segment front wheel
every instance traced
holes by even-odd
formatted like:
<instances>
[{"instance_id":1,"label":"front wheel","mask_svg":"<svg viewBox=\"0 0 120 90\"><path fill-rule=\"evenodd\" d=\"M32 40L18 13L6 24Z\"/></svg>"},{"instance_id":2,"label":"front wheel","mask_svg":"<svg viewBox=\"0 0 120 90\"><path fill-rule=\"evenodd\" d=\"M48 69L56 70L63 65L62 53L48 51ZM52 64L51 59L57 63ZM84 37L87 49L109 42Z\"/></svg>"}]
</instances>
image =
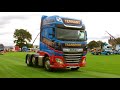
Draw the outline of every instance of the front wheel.
<instances>
[{"instance_id":1,"label":"front wheel","mask_svg":"<svg viewBox=\"0 0 120 90\"><path fill-rule=\"evenodd\" d=\"M44 67L46 71L52 71L52 68L50 66L50 61L48 57L46 57L45 60Z\"/></svg>"},{"instance_id":2,"label":"front wheel","mask_svg":"<svg viewBox=\"0 0 120 90\"><path fill-rule=\"evenodd\" d=\"M79 69L79 67L75 68L71 68L72 71L75 71Z\"/></svg>"}]
</instances>

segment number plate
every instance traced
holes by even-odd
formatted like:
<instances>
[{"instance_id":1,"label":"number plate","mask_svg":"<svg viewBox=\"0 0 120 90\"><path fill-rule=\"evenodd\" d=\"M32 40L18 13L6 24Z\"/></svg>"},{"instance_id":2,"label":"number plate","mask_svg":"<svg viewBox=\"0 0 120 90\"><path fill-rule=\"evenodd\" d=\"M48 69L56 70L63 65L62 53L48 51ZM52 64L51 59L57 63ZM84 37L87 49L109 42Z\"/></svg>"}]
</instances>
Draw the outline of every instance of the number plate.
<instances>
[{"instance_id":1,"label":"number plate","mask_svg":"<svg viewBox=\"0 0 120 90\"><path fill-rule=\"evenodd\" d=\"M79 66L68 66L68 68L77 68Z\"/></svg>"}]
</instances>

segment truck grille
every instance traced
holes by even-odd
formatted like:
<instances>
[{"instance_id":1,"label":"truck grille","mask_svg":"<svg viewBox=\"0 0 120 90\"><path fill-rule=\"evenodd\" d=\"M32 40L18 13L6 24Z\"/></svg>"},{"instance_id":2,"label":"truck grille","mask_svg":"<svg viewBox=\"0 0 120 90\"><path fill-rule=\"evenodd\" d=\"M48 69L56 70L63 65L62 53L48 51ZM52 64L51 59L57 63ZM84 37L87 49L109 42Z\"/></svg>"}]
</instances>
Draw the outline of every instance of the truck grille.
<instances>
[{"instance_id":1,"label":"truck grille","mask_svg":"<svg viewBox=\"0 0 120 90\"><path fill-rule=\"evenodd\" d=\"M65 63L70 64L78 64L80 61L82 57L83 56L81 52L77 53L79 52L75 53L68 53L64 52L64 55Z\"/></svg>"}]
</instances>

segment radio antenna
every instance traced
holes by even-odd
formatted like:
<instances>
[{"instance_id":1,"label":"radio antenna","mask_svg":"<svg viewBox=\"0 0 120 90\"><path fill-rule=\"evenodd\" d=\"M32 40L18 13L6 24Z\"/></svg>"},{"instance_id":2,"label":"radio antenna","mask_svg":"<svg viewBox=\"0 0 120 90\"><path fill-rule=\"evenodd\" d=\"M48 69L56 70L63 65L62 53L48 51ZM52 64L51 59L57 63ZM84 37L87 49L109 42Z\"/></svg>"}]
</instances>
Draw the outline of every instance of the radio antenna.
<instances>
[{"instance_id":1,"label":"radio antenna","mask_svg":"<svg viewBox=\"0 0 120 90\"><path fill-rule=\"evenodd\" d=\"M33 45L35 41L40 33L38 33L38 34L34 40L32 44Z\"/></svg>"}]
</instances>

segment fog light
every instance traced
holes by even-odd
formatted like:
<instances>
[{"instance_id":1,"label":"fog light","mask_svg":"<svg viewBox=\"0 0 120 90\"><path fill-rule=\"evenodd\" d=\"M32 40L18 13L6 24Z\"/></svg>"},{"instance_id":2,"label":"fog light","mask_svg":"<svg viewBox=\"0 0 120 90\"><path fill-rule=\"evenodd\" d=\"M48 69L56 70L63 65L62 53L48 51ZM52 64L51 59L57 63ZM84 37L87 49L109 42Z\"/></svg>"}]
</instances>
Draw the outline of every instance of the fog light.
<instances>
[{"instance_id":1,"label":"fog light","mask_svg":"<svg viewBox=\"0 0 120 90\"><path fill-rule=\"evenodd\" d=\"M56 58L56 62L60 64L63 64L63 62L60 58Z\"/></svg>"},{"instance_id":2,"label":"fog light","mask_svg":"<svg viewBox=\"0 0 120 90\"><path fill-rule=\"evenodd\" d=\"M86 62L86 58L83 58L82 63L85 63Z\"/></svg>"}]
</instances>

